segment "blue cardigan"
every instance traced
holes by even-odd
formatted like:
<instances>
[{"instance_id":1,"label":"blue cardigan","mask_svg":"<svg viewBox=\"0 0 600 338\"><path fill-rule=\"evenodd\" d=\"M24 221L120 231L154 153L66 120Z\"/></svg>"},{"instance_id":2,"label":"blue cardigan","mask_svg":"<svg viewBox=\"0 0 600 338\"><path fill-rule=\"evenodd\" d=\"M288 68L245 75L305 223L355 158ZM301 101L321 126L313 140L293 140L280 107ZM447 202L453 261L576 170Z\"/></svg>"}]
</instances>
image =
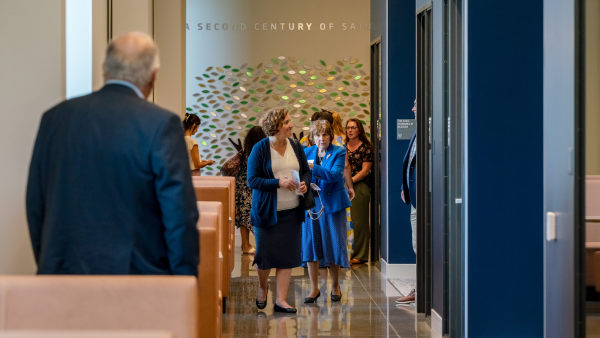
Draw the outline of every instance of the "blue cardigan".
<instances>
[{"instance_id":1,"label":"blue cardigan","mask_svg":"<svg viewBox=\"0 0 600 338\"><path fill-rule=\"evenodd\" d=\"M252 200L252 205L250 214L252 225L258 228L263 228L272 226L277 223L277 190L279 187L279 180L274 177L271 165L271 154L269 137L262 140L254 146L248 159L247 172L247 182L249 187L253 189ZM309 188L311 179L311 172L304 152L298 141L288 139L291 144L299 163L299 169L300 180L304 182ZM305 204L303 196L299 196L300 202L298 210L298 219L300 222L304 221L304 216Z\"/></svg>"},{"instance_id":2,"label":"blue cardigan","mask_svg":"<svg viewBox=\"0 0 600 338\"><path fill-rule=\"evenodd\" d=\"M343 173L344 173L346 152L345 148L330 144L323 159L322 165L316 165L316 160L318 152L318 147L314 146L303 149L306 154L307 160L314 160L312 183L318 183L320 190L319 194L325 208L324 213L329 214L351 207L351 203L346 189L345 189ZM317 203L316 209L320 209L320 203Z\"/></svg>"}]
</instances>

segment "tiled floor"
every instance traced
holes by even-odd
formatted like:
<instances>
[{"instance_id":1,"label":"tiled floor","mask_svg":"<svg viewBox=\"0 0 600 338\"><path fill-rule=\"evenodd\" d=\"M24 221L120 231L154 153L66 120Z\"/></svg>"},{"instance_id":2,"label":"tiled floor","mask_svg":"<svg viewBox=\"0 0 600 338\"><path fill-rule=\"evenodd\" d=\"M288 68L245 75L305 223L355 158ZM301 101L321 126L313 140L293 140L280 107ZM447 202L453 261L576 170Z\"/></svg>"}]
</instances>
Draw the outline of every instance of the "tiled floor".
<instances>
[{"instance_id":1,"label":"tiled floor","mask_svg":"<svg viewBox=\"0 0 600 338\"><path fill-rule=\"evenodd\" d=\"M383 277L377 269L366 265L361 265L354 269L345 272L341 286L343 298L341 302L331 302L328 296L331 291L331 279L321 279L321 295L316 305L308 306L302 303L309 290L308 272L302 268L294 269L288 293L288 302L299 310L296 315L273 313L272 309L274 298L275 284L274 277L270 278L269 285L268 306L259 312L254 303L256 295L257 283L256 273L252 265L252 256L240 255L238 248L230 296L227 303L227 312L223 318L223 337L352 337L400 337L404 338L419 337L430 337L430 329L421 316L417 316L412 306L395 305L395 299L400 295Z\"/></svg>"}]
</instances>

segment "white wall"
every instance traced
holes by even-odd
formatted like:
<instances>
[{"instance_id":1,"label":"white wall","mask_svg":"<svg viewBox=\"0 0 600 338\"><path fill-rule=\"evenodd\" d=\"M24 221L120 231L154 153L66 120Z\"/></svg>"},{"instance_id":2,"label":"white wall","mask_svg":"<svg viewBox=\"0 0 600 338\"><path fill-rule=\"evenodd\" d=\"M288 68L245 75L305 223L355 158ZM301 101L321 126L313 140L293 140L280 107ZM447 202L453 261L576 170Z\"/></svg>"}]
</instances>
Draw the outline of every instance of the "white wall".
<instances>
[{"instance_id":1,"label":"white wall","mask_svg":"<svg viewBox=\"0 0 600 338\"><path fill-rule=\"evenodd\" d=\"M64 0L1 0L0 5L0 43L2 50L0 57L0 103L2 118L0 127L0 274L33 274L36 268L30 243L25 212L25 192L30 158L37 130L42 113L65 98L65 81Z\"/></svg>"}]
</instances>

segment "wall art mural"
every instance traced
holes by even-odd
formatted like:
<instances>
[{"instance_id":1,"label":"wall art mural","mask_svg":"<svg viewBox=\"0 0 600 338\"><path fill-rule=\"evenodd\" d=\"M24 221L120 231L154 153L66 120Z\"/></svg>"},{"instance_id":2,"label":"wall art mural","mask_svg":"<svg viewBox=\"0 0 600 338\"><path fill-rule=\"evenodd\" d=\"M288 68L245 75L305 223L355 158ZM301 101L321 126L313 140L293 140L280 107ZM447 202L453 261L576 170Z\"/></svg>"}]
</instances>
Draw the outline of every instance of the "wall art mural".
<instances>
[{"instance_id":1,"label":"wall art mural","mask_svg":"<svg viewBox=\"0 0 600 338\"><path fill-rule=\"evenodd\" d=\"M255 65L244 64L237 67L233 65L210 66L201 74L196 74L197 90L187 90L193 95L187 98L187 112L199 115L202 121L197 138L202 158L206 160L212 159L216 164L202 169L202 175L220 175L221 165L237 152L228 139L243 140L248 129L258 124L263 114L274 106L284 107L290 111L294 128L294 133L299 136L302 131L306 134L309 129L310 119L313 113L322 109L337 111L345 122L350 117L359 118L368 133L370 129L370 77L364 68L368 68L368 64L363 64L357 59L348 56L341 60L329 61L321 60L318 64L310 65L292 56L279 56Z\"/></svg>"}]
</instances>

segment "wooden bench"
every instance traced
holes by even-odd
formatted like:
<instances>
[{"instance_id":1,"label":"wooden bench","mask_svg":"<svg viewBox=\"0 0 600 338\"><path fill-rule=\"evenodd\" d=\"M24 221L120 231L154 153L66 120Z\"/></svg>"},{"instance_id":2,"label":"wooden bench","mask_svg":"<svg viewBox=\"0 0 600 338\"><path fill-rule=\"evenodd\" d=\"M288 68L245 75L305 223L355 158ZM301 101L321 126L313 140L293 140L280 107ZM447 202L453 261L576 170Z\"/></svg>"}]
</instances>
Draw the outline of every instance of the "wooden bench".
<instances>
[{"instance_id":1,"label":"wooden bench","mask_svg":"<svg viewBox=\"0 0 600 338\"><path fill-rule=\"evenodd\" d=\"M597 292L600 292L600 175L586 175L586 211L585 209L586 218L586 286L593 286Z\"/></svg>"},{"instance_id":2,"label":"wooden bench","mask_svg":"<svg viewBox=\"0 0 600 338\"><path fill-rule=\"evenodd\" d=\"M223 265L223 257L221 251L220 231L221 221L221 202L197 202L200 213L200 219L198 223L198 227L200 234L200 258L198 282L199 312L199 317L200 337L212 338L221 336L222 304L222 285L221 280ZM215 208L220 212L211 212L206 210L205 204L216 204Z\"/></svg>"},{"instance_id":3,"label":"wooden bench","mask_svg":"<svg viewBox=\"0 0 600 338\"><path fill-rule=\"evenodd\" d=\"M223 300L222 308L225 312L226 304L226 299L229 294L229 287L232 269L233 251L233 246L230 240L231 236L230 237L231 230L229 224L222 222L226 225L221 228L220 239L221 237L221 246L224 263L221 273L221 289ZM194 181L194 186L197 202L222 202L222 220L228 220L229 218L230 199L229 192L229 186L205 187L202 182Z\"/></svg>"},{"instance_id":4,"label":"wooden bench","mask_svg":"<svg viewBox=\"0 0 600 338\"><path fill-rule=\"evenodd\" d=\"M23 330L36 331L41 330L92 331L119 331L123 330L172 332L175 338L198 338L198 293L197 278L190 276L91 276L55 275L53 276L0 276L0 331L9 330Z\"/></svg>"},{"instance_id":5,"label":"wooden bench","mask_svg":"<svg viewBox=\"0 0 600 338\"><path fill-rule=\"evenodd\" d=\"M55 331L57 330L46 331L10 330L12 331L0 331L0 338L175 338L174 335L168 332L152 331L104 331L100 330L94 331Z\"/></svg>"}]
</instances>

